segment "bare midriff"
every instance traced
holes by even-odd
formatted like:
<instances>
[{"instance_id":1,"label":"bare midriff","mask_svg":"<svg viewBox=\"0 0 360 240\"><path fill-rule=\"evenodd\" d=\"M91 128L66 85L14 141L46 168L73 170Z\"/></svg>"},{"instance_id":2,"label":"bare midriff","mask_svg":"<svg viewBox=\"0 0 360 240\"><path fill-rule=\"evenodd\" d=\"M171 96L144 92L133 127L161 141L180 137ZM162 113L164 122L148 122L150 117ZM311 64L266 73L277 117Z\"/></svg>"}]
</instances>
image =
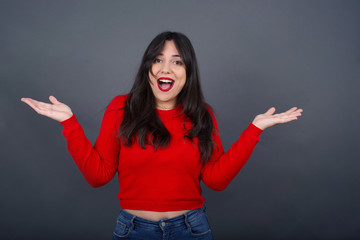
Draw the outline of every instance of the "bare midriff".
<instances>
[{"instance_id":1,"label":"bare midriff","mask_svg":"<svg viewBox=\"0 0 360 240\"><path fill-rule=\"evenodd\" d=\"M172 211L163 212L151 211L140 210L122 209L129 213L136 216L149 220L154 221L158 221L165 218L173 218L183 214L189 211L190 210Z\"/></svg>"}]
</instances>

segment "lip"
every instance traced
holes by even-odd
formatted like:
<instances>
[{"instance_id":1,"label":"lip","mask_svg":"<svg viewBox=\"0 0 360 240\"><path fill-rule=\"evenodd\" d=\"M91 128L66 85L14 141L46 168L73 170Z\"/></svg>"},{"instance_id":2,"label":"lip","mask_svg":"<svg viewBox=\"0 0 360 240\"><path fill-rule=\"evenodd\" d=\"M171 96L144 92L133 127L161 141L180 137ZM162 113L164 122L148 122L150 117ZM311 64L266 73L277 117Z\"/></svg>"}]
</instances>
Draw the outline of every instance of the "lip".
<instances>
[{"instance_id":1,"label":"lip","mask_svg":"<svg viewBox=\"0 0 360 240\"><path fill-rule=\"evenodd\" d=\"M158 88L163 92L167 92L171 90L174 85L175 81L176 80L171 79L173 78L163 77L161 77L157 79ZM160 86L159 81L161 80L168 80L172 81L172 85L167 89L162 89Z\"/></svg>"}]
</instances>

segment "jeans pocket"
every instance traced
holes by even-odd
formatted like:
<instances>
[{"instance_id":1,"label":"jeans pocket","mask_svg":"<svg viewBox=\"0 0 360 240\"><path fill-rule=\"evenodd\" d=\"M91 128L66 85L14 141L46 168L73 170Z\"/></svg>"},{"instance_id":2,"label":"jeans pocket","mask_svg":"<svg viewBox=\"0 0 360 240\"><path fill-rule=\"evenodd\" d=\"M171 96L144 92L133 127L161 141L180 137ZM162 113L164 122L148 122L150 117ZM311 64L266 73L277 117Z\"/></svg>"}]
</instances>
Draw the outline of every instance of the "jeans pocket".
<instances>
[{"instance_id":1,"label":"jeans pocket","mask_svg":"<svg viewBox=\"0 0 360 240\"><path fill-rule=\"evenodd\" d=\"M204 211L201 212L195 216L190 216L192 217L187 218L187 224L190 232L193 237L199 237L204 236L211 233L211 231L209 223L206 215Z\"/></svg>"},{"instance_id":2,"label":"jeans pocket","mask_svg":"<svg viewBox=\"0 0 360 240\"><path fill-rule=\"evenodd\" d=\"M128 220L124 218L120 215L117 219L117 220L113 233L113 239L123 239L129 236L133 228L133 222L132 220Z\"/></svg>"}]
</instances>

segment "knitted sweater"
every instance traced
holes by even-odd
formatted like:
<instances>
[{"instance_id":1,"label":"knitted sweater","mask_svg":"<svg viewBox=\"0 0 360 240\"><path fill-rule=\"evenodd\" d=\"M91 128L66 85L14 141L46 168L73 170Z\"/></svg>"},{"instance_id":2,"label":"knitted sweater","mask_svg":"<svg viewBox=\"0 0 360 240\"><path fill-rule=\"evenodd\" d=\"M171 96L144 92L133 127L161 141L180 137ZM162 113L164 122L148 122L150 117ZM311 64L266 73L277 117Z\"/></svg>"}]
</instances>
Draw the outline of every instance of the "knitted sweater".
<instances>
[{"instance_id":1,"label":"knitted sweater","mask_svg":"<svg viewBox=\"0 0 360 240\"><path fill-rule=\"evenodd\" d=\"M120 208L127 209L158 211L171 211L193 209L202 207L204 199L201 195L200 181L210 188L217 191L225 189L250 157L262 131L251 123L242 133L238 139L225 154L219 136L216 120L210 108L209 109L214 125L213 139L216 145L212 153L210 161L204 164L200 160L200 155L197 138L193 138L193 142L184 136L187 130L192 126L190 121L184 122L182 117L177 117L182 109L180 104L171 110L156 110L159 117L170 133L171 139L168 146L155 151L151 145L147 145L145 149L141 148L137 140L130 147L125 145L117 137L117 129L121 123L123 115L123 108L125 104L126 94L114 98L107 107L102 122L99 135L94 145L87 139L82 128L74 115L61 123L63 127L63 134L67 141L67 147L76 164L89 184L94 187L98 187L108 183L118 172L118 179L120 186L120 191L117 196L120 200Z\"/></svg>"}]
</instances>

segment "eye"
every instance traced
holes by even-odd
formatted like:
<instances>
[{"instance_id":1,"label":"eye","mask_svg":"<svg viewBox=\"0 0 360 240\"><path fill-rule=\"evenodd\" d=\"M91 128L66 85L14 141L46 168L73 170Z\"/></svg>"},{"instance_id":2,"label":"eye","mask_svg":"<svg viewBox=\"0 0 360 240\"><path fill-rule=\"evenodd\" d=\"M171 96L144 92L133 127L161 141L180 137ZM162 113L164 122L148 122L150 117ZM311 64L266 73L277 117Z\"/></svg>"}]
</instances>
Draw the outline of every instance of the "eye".
<instances>
[{"instance_id":1,"label":"eye","mask_svg":"<svg viewBox=\"0 0 360 240\"><path fill-rule=\"evenodd\" d=\"M181 66L182 64L183 66L183 62L179 60L175 60L177 61L173 61L173 64Z\"/></svg>"},{"instance_id":2,"label":"eye","mask_svg":"<svg viewBox=\"0 0 360 240\"><path fill-rule=\"evenodd\" d=\"M153 61L153 63L161 63L162 60L158 58L155 58Z\"/></svg>"}]
</instances>

